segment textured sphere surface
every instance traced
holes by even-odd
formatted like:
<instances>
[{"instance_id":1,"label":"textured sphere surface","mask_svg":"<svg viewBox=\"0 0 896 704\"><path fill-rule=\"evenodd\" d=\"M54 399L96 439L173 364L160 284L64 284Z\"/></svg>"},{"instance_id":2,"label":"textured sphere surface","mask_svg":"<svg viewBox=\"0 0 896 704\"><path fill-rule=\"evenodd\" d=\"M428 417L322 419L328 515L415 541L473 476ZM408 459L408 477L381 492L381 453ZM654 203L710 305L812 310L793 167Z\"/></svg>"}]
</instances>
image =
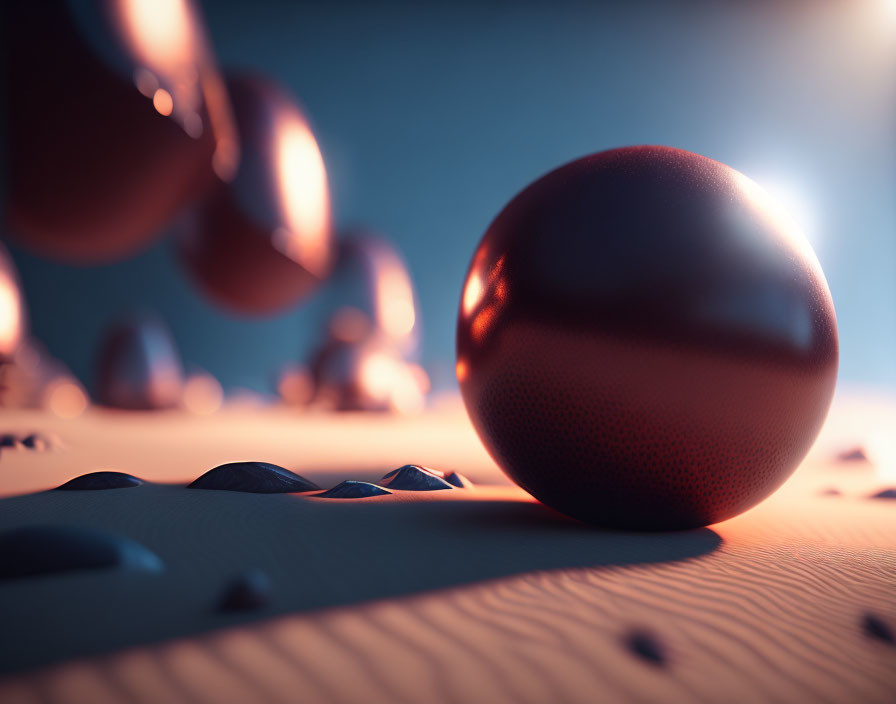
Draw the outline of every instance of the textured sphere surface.
<instances>
[{"instance_id":1,"label":"textured sphere surface","mask_svg":"<svg viewBox=\"0 0 896 704\"><path fill-rule=\"evenodd\" d=\"M645 530L680 529L712 524L751 508L782 484L806 454L826 416L836 381L838 354L836 319L828 286L810 245L758 185L726 165L684 150L649 146L617 149L581 158L546 175L518 194L491 224L474 255L462 294L457 333L457 373L467 410L489 452L512 479L548 506L581 520L611 527Z\"/></svg>"}]
</instances>

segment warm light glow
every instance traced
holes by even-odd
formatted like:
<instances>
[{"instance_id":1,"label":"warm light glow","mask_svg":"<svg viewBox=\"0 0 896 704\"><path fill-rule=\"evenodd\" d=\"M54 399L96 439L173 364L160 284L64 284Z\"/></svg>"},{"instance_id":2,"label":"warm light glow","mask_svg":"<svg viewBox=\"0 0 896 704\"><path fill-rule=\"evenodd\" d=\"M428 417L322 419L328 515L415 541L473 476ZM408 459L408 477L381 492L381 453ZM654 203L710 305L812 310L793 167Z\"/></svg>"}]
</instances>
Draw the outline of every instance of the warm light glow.
<instances>
[{"instance_id":1,"label":"warm light glow","mask_svg":"<svg viewBox=\"0 0 896 704\"><path fill-rule=\"evenodd\" d=\"M315 275L322 277L326 274L330 253L330 208L328 184L324 162L316 141L311 131L300 115L295 112L280 116L281 121L276 131L276 152L281 202L286 225L275 233L275 243L282 252L304 266Z\"/></svg>"},{"instance_id":2,"label":"warm light glow","mask_svg":"<svg viewBox=\"0 0 896 704\"><path fill-rule=\"evenodd\" d=\"M405 414L415 413L423 410L424 398L420 369L405 363L400 359L385 353L373 353L363 360L360 371L360 380L363 390L375 401L386 402L392 410ZM429 379L424 374L426 386Z\"/></svg>"},{"instance_id":3,"label":"warm light glow","mask_svg":"<svg viewBox=\"0 0 896 704\"><path fill-rule=\"evenodd\" d=\"M184 382L182 390L182 406L188 411L197 415L210 415L216 412L221 408L223 401L223 390L217 379L210 374L202 373L197 373L192 375Z\"/></svg>"},{"instance_id":4,"label":"warm light glow","mask_svg":"<svg viewBox=\"0 0 896 704\"><path fill-rule=\"evenodd\" d=\"M456 366L456 376L459 382L463 382L467 377L469 370L467 362L463 359L458 359Z\"/></svg>"},{"instance_id":5,"label":"warm light glow","mask_svg":"<svg viewBox=\"0 0 896 704\"><path fill-rule=\"evenodd\" d=\"M188 3L184 0L118 0L117 9L130 49L148 68L173 73L180 72L184 67L193 63L196 49L195 24Z\"/></svg>"},{"instance_id":6,"label":"warm light glow","mask_svg":"<svg viewBox=\"0 0 896 704\"><path fill-rule=\"evenodd\" d=\"M277 389L282 400L287 404L293 406L303 406L309 403L313 395L313 385L309 372L303 368L297 366L288 368L283 372L278 380Z\"/></svg>"},{"instance_id":7,"label":"warm light glow","mask_svg":"<svg viewBox=\"0 0 896 704\"><path fill-rule=\"evenodd\" d=\"M81 415L86 409L88 405L88 399L85 391L75 380L63 378L51 381L44 393L43 400L43 406L53 414L64 419L72 419Z\"/></svg>"},{"instance_id":8,"label":"warm light glow","mask_svg":"<svg viewBox=\"0 0 896 704\"><path fill-rule=\"evenodd\" d=\"M0 274L0 355L11 355L17 346L22 335L22 315L20 295L16 283L7 275Z\"/></svg>"},{"instance_id":9,"label":"warm light glow","mask_svg":"<svg viewBox=\"0 0 896 704\"><path fill-rule=\"evenodd\" d=\"M796 250L803 254L807 261L814 264L820 273L820 268L814 251L805 234L805 228L811 225L811 216L803 198L798 197L793 189L776 184L770 188L761 186L753 180L736 171L736 186L749 198L749 200L769 217L781 233L786 235Z\"/></svg>"},{"instance_id":10,"label":"warm light glow","mask_svg":"<svg viewBox=\"0 0 896 704\"><path fill-rule=\"evenodd\" d=\"M155 91L153 98L153 105L158 112L164 116L168 116L171 114L173 107L173 101L171 95L165 90L160 88Z\"/></svg>"},{"instance_id":11,"label":"warm light glow","mask_svg":"<svg viewBox=\"0 0 896 704\"><path fill-rule=\"evenodd\" d=\"M479 273L474 271L470 273L464 291L462 304L464 314L468 316L474 311L481 301L485 292L485 286Z\"/></svg>"},{"instance_id":12,"label":"warm light glow","mask_svg":"<svg viewBox=\"0 0 896 704\"><path fill-rule=\"evenodd\" d=\"M377 316L381 326L387 334L397 339L406 337L413 331L416 320L412 283L409 276L401 261L390 252L387 257L382 257L382 264L376 284L376 298Z\"/></svg>"}]
</instances>

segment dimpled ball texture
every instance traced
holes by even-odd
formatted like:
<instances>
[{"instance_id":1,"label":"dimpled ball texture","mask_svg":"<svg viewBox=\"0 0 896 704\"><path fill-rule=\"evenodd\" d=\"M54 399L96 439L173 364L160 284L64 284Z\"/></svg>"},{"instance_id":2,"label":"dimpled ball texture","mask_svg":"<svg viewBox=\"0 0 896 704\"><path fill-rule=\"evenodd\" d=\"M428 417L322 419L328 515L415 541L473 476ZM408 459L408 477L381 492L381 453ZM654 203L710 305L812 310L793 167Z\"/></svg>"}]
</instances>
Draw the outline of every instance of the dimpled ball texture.
<instances>
[{"instance_id":1,"label":"dimpled ball texture","mask_svg":"<svg viewBox=\"0 0 896 704\"><path fill-rule=\"evenodd\" d=\"M612 150L581 158L544 176L519 193L492 222L474 255L462 293L457 334L457 373L467 410L488 451L512 479L546 505L582 521L615 528L642 530L686 529L707 525L740 514L774 492L805 456L825 419L835 385L838 361L837 326L830 292L816 257L801 233L756 183L722 163L678 149L646 145Z\"/></svg>"}]
</instances>

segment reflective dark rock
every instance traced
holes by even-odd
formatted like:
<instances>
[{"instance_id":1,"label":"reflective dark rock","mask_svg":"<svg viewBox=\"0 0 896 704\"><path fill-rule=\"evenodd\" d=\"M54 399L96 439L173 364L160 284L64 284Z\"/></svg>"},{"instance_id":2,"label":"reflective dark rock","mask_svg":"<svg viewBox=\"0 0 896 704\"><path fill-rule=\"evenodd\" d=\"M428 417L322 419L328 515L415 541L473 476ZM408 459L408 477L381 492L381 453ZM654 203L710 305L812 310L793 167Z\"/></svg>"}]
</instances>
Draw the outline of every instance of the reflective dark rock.
<instances>
[{"instance_id":1,"label":"reflective dark rock","mask_svg":"<svg viewBox=\"0 0 896 704\"><path fill-rule=\"evenodd\" d=\"M0 365L10 362L18 348L25 334L26 322L26 317L19 280L15 267L5 247L0 243ZM0 393L0 405L3 405L3 395Z\"/></svg>"},{"instance_id":2,"label":"reflective dark rock","mask_svg":"<svg viewBox=\"0 0 896 704\"><path fill-rule=\"evenodd\" d=\"M321 488L303 477L277 465L261 462L237 462L221 465L210 470L193 481L187 488L235 491L250 493L297 493L317 490Z\"/></svg>"},{"instance_id":3,"label":"reflective dark rock","mask_svg":"<svg viewBox=\"0 0 896 704\"><path fill-rule=\"evenodd\" d=\"M405 465L384 475L382 485L394 490L424 491L450 489L456 488L440 476L438 476L430 470L416 465Z\"/></svg>"},{"instance_id":4,"label":"reflective dark rock","mask_svg":"<svg viewBox=\"0 0 896 704\"><path fill-rule=\"evenodd\" d=\"M142 545L126 538L89 529L63 525L39 525L16 529L0 534L0 580L92 569L106 569L111 568L152 572L163 570L163 564L159 557Z\"/></svg>"},{"instance_id":5,"label":"reflective dark rock","mask_svg":"<svg viewBox=\"0 0 896 704\"><path fill-rule=\"evenodd\" d=\"M123 257L144 246L179 209L209 186L216 172L225 179L233 174L238 157L238 146L227 100L196 5L189 0L160 3L120 0L86 3L51 0L35 3L25 0L2 2L3 50L6 69L6 148L9 180L6 211L10 232L23 245L43 255L71 261L100 261Z\"/></svg>"},{"instance_id":6,"label":"reflective dark rock","mask_svg":"<svg viewBox=\"0 0 896 704\"><path fill-rule=\"evenodd\" d=\"M625 643L628 649L635 655L644 661L655 666L664 666L667 660L664 647L652 634L642 631L636 631L627 635L625 639Z\"/></svg>"},{"instance_id":7,"label":"reflective dark rock","mask_svg":"<svg viewBox=\"0 0 896 704\"><path fill-rule=\"evenodd\" d=\"M838 462L845 463L869 463L870 460L864 448L860 446L857 446L843 451L837 454L836 459Z\"/></svg>"},{"instance_id":8,"label":"reflective dark rock","mask_svg":"<svg viewBox=\"0 0 896 704\"><path fill-rule=\"evenodd\" d=\"M130 410L153 410L175 407L180 403L182 394L183 374L181 362L170 333L160 319L147 315L130 315L112 324L102 340L98 355L96 396L99 403L112 407Z\"/></svg>"},{"instance_id":9,"label":"reflective dark rock","mask_svg":"<svg viewBox=\"0 0 896 704\"><path fill-rule=\"evenodd\" d=\"M274 312L295 304L317 286L329 273L333 259L329 189L324 163L314 136L301 110L280 87L261 77L235 76L227 79L227 89L233 104L243 156L234 180L218 183L197 212L193 223L184 232L179 246L186 268L210 299L240 313L261 314Z\"/></svg>"},{"instance_id":10,"label":"reflective dark rock","mask_svg":"<svg viewBox=\"0 0 896 704\"><path fill-rule=\"evenodd\" d=\"M866 636L881 641L890 645L896 645L896 633L890 625L874 614L868 613L863 615L862 624L862 629Z\"/></svg>"},{"instance_id":11,"label":"reflective dark rock","mask_svg":"<svg viewBox=\"0 0 896 704\"><path fill-rule=\"evenodd\" d=\"M691 528L721 521L753 506L779 488L806 454L823 422L833 394L838 364L837 324L827 283L811 247L758 185L728 166L692 153L665 147L630 147L587 156L547 174L517 195L490 225L474 255L461 298L457 334L457 374L469 415L489 452L512 479L548 506L581 520L612 527L650 530Z\"/></svg>"},{"instance_id":12,"label":"reflective dark rock","mask_svg":"<svg viewBox=\"0 0 896 704\"><path fill-rule=\"evenodd\" d=\"M884 499L889 500L896 499L896 488L888 488L877 492L872 495L871 498L876 499Z\"/></svg>"},{"instance_id":13,"label":"reflective dark rock","mask_svg":"<svg viewBox=\"0 0 896 704\"><path fill-rule=\"evenodd\" d=\"M445 481L458 488L462 488L469 489L474 487L474 483L464 475L455 471L453 471L444 476Z\"/></svg>"},{"instance_id":14,"label":"reflective dark rock","mask_svg":"<svg viewBox=\"0 0 896 704\"><path fill-rule=\"evenodd\" d=\"M270 602L271 594L271 586L270 581L266 573L259 569L253 568L246 571L234 578L224 589L217 605L217 610L223 612L245 611L256 610L264 607Z\"/></svg>"},{"instance_id":15,"label":"reflective dark rock","mask_svg":"<svg viewBox=\"0 0 896 704\"><path fill-rule=\"evenodd\" d=\"M345 499L364 498L374 496L391 494L392 492L380 486L370 483L351 480L346 480L334 487L315 496L316 498Z\"/></svg>"},{"instance_id":16,"label":"reflective dark rock","mask_svg":"<svg viewBox=\"0 0 896 704\"><path fill-rule=\"evenodd\" d=\"M126 473L111 471L99 471L81 475L72 479L56 488L57 491L80 490L99 490L135 487L144 484L143 480Z\"/></svg>"}]
</instances>

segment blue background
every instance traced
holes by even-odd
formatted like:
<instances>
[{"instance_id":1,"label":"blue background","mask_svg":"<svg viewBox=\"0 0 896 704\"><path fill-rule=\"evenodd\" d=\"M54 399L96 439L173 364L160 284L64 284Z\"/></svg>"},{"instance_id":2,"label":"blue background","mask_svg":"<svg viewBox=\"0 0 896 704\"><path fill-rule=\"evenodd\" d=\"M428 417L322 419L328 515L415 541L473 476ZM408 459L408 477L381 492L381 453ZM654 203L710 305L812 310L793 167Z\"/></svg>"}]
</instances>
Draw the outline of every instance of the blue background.
<instances>
[{"instance_id":1,"label":"blue background","mask_svg":"<svg viewBox=\"0 0 896 704\"><path fill-rule=\"evenodd\" d=\"M424 361L438 388L453 386L454 326L462 279L476 243L490 221L510 197L543 172L586 153L628 144L662 143L698 152L732 165L793 203L826 273L837 307L841 337L841 382L896 390L896 150L894 144L896 17L882 0L831 2L610 2L328 3L204 2L203 8L222 66L257 69L281 81L300 99L317 131L328 167L338 223L368 225L394 240L408 262L421 299ZM117 314L132 307L157 310L170 325L186 362L213 372L227 386L269 390L272 372L287 360L301 359L335 305L353 302L328 288L294 310L264 320L235 317L202 300L178 265L168 237L138 257L106 267L69 267L12 250L23 280L35 334L89 384L95 348L103 326Z\"/></svg>"}]
</instances>

